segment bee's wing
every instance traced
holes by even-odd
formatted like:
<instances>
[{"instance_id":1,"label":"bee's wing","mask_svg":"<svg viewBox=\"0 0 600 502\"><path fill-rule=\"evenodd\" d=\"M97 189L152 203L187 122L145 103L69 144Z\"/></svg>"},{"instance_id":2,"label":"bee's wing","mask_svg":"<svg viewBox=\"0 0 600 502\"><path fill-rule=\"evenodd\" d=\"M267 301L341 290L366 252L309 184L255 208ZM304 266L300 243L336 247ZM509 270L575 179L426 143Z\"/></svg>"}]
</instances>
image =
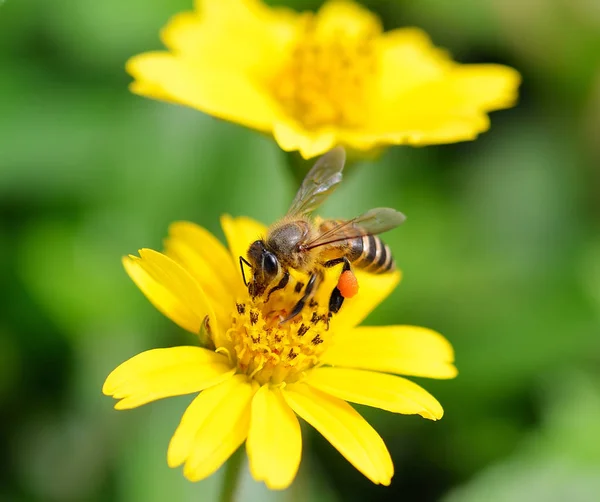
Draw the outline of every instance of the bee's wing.
<instances>
[{"instance_id":1,"label":"bee's wing","mask_svg":"<svg viewBox=\"0 0 600 502\"><path fill-rule=\"evenodd\" d=\"M374 208L355 218L340 223L331 229L324 232L311 241L305 244L305 248L309 249L366 235L374 235L382 233L392 229L398 226L404 222L406 218L404 214L392 208Z\"/></svg>"},{"instance_id":2,"label":"bee's wing","mask_svg":"<svg viewBox=\"0 0 600 502\"><path fill-rule=\"evenodd\" d=\"M342 172L345 161L345 150L341 147L336 147L319 158L315 164L307 174L302 183L288 211L288 215L305 215L316 209L335 189L342 179Z\"/></svg>"}]
</instances>

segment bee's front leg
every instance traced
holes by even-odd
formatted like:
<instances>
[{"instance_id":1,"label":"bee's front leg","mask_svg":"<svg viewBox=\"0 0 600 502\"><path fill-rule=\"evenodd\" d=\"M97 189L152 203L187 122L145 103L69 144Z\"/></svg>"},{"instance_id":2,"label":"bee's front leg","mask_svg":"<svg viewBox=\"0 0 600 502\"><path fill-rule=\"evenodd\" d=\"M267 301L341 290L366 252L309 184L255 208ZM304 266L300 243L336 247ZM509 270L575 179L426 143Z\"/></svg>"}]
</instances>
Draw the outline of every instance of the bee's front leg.
<instances>
[{"instance_id":1,"label":"bee's front leg","mask_svg":"<svg viewBox=\"0 0 600 502\"><path fill-rule=\"evenodd\" d=\"M337 285L333 290L330 297L329 304L329 310L331 314L337 313L340 309L343 303L345 298ZM324 263L324 267L328 268L332 267L340 263L343 263L342 275L345 271L350 271L351 269L349 260L345 256L340 258L336 258Z\"/></svg>"},{"instance_id":2,"label":"bee's front leg","mask_svg":"<svg viewBox=\"0 0 600 502\"><path fill-rule=\"evenodd\" d=\"M295 305L288 316L280 322L280 324L284 323L290 320L294 317L300 314L306 303L312 296L314 291L317 284L321 278L321 274L317 273L312 273L308 282L306 286L304 294L301 298Z\"/></svg>"},{"instance_id":3,"label":"bee's front leg","mask_svg":"<svg viewBox=\"0 0 600 502\"><path fill-rule=\"evenodd\" d=\"M265 302L268 302L271 295L274 291L280 290L282 289L288 284L290 276L289 272L286 271L283 276L282 278L277 285L270 289L267 295Z\"/></svg>"}]
</instances>

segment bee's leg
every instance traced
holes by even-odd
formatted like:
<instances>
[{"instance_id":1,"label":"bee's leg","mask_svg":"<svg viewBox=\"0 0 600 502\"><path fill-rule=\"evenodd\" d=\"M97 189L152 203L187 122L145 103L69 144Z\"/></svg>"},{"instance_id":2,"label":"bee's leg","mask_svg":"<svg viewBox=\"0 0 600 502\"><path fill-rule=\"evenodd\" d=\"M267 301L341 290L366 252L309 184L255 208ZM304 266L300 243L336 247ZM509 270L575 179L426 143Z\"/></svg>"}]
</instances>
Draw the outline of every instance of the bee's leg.
<instances>
[{"instance_id":1,"label":"bee's leg","mask_svg":"<svg viewBox=\"0 0 600 502\"><path fill-rule=\"evenodd\" d=\"M344 301L344 298L340 292L339 288L335 287L331 294L329 302L329 310L330 314L336 314L340 309Z\"/></svg>"},{"instance_id":2,"label":"bee's leg","mask_svg":"<svg viewBox=\"0 0 600 502\"><path fill-rule=\"evenodd\" d=\"M248 284L248 280L247 282L245 275L244 267L243 265L245 264L251 268L252 268L251 264L245 259L241 256L239 256L239 262L243 280L244 284L247 288Z\"/></svg>"},{"instance_id":3,"label":"bee's leg","mask_svg":"<svg viewBox=\"0 0 600 502\"><path fill-rule=\"evenodd\" d=\"M289 272L286 271L279 283L277 285L270 289L267 295L265 302L268 302L271 295L274 291L280 290L282 289L288 284L290 276Z\"/></svg>"},{"instance_id":4,"label":"bee's leg","mask_svg":"<svg viewBox=\"0 0 600 502\"><path fill-rule=\"evenodd\" d=\"M342 257L330 260L324 263L323 266L327 268L330 268L341 263L345 263L344 264L342 272L346 271L351 269L350 263L347 257L343 256L345 257Z\"/></svg>"},{"instance_id":5,"label":"bee's leg","mask_svg":"<svg viewBox=\"0 0 600 502\"><path fill-rule=\"evenodd\" d=\"M279 323L281 324L288 321L299 314L301 312L309 298L311 297L317 281L319 274L313 273L310 278L306 286L304 294L301 298L296 304L293 308L288 316Z\"/></svg>"},{"instance_id":6,"label":"bee's leg","mask_svg":"<svg viewBox=\"0 0 600 502\"><path fill-rule=\"evenodd\" d=\"M330 314L334 314L339 311L344 301L344 297L341 292L337 285L333 290L330 297L329 304L329 308ZM340 258L336 258L324 263L324 267L328 268L332 267L340 263L344 263L342 273L351 270L350 264L349 260L345 256Z\"/></svg>"}]
</instances>

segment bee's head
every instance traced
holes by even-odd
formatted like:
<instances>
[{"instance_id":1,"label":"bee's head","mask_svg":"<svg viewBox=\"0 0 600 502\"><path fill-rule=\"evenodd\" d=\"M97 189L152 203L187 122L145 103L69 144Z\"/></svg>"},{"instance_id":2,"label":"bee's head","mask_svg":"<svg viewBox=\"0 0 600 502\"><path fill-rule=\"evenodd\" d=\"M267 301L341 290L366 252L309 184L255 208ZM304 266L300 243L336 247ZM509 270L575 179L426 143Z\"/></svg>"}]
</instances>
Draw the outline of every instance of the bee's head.
<instances>
[{"instance_id":1,"label":"bee's head","mask_svg":"<svg viewBox=\"0 0 600 502\"><path fill-rule=\"evenodd\" d=\"M274 253L267 249L263 240L257 240L251 244L248 250L247 255L249 261L252 268L252 280L248 283L249 293L253 297L263 294L268 285L278 276L280 268L279 261Z\"/></svg>"}]
</instances>

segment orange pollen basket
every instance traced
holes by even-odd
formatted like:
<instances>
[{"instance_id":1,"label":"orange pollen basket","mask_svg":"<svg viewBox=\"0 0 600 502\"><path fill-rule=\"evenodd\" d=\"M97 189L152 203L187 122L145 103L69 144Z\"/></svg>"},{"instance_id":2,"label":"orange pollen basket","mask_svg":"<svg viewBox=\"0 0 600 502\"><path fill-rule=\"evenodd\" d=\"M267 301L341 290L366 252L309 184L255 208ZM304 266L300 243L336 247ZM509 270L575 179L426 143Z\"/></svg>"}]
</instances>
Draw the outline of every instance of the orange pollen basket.
<instances>
[{"instance_id":1,"label":"orange pollen basket","mask_svg":"<svg viewBox=\"0 0 600 502\"><path fill-rule=\"evenodd\" d=\"M359 288L358 281L356 277L351 270L347 270L342 273L339 279L337 287L344 298L351 298L355 296L358 292Z\"/></svg>"}]
</instances>

